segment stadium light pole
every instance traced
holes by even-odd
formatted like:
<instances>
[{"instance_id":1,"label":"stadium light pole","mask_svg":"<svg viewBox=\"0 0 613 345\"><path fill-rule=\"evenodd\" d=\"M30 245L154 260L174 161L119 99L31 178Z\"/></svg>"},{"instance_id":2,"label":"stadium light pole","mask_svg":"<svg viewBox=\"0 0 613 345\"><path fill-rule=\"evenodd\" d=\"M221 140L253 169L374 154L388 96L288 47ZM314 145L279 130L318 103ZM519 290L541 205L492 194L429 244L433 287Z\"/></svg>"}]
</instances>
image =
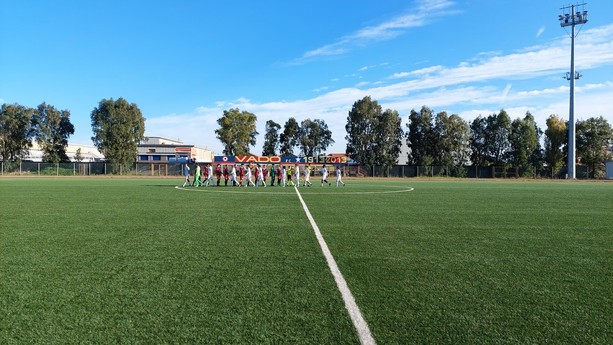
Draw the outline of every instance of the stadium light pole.
<instances>
[{"instance_id":1,"label":"stadium light pole","mask_svg":"<svg viewBox=\"0 0 613 345\"><path fill-rule=\"evenodd\" d=\"M570 72L567 72L566 79L570 81L570 93L569 116L568 149L568 178L575 179L576 175L575 171L576 163L575 134L574 103L574 92L575 80L580 78L582 76L577 72L575 72L574 59L574 49L576 33L575 32L575 26L585 24L588 20L588 12L584 9L585 3L562 7L562 13L559 17L561 27L566 27L571 26L571 61ZM580 7L581 7L581 11L574 11Z\"/></svg>"}]
</instances>

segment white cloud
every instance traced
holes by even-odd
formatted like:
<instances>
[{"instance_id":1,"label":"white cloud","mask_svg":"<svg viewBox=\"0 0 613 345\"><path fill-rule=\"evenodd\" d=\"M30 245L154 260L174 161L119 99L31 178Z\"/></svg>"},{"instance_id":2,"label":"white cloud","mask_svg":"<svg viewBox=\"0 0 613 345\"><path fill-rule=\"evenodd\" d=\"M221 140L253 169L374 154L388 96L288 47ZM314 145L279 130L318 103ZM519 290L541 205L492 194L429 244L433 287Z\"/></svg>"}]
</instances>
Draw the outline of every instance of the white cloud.
<instances>
[{"instance_id":1,"label":"white cloud","mask_svg":"<svg viewBox=\"0 0 613 345\"><path fill-rule=\"evenodd\" d=\"M522 90L513 92L509 84L502 90L492 86L474 87L442 87L436 90L416 92L409 97L403 97L398 99L373 97L386 109L396 109L405 120L411 109L418 109L425 104L437 112L445 110L451 113L456 113L469 122L479 115L487 116L504 108L512 118L523 117L528 110L534 115L540 127L544 130L546 118L551 114L557 114L563 117L568 115L568 86L538 90ZM265 121L272 120L283 125L289 117L295 117L299 123L307 118L313 119L317 118L326 121L336 142L328 151L333 152L345 152L345 127L347 115L354 102L366 96L371 95L370 90L361 90L355 87L338 90L313 98L290 102L284 101L279 102L255 103L243 98L243 103L232 103L227 105L252 112L258 116L258 141L252 152L257 153L261 152ZM219 154L223 148L215 137L214 130L218 127L216 121L223 113L224 109L206 108L199 108L191 114L177 115L173 114L161 118L149 119L146 124L147 135L155 135L163 133L165 137L179 138L185 142L209 147ZM610 96L613 92L613 82L577 87L576 109L577 119L583 119L594 116L604 116L613 124L613 103L609 102Z\"/></svg>"},{"instance_id":2,"label":"white cloud","mask_svg":"<svg viewBox=\"0 0 613 345\"><path fill-rule=\"evenodd\" d=\"M341 55L345 53L349 50L346 46L349 41L347 40L341 40L341 41L333 44L329 44L313 50L304 53L303 57L294 61L295 64L299 64L304 62L310 59L315 57L326 56L332 56Z\"/></svg>"},{"instance_id":3,"label":"white cloud","mask_svg":"<svg viewBox=\"0 0 613 345\"><path fill-rule=\"evenodd\" d=\"M568 92L568 87L566 86L560 86L556 88L548 88L541 90L532 90L516 92L518 96L531 97L542 96L551 95L555 95L559 94L563 92Z\"/></svg>"},{"instance_id":4,"label":"white cloud","mask_svg":"<svg viewBox=\"0 0 613 345\"><path fill-rule=\"evenodd\" d=\"M391 108L397 110L402 114L408 115L411 109L419 109L424 105L437 110L442 110L453 105L464 104L470 104L474 100L482 100L500 95L498 91L491 87L475 88L477 87L460 87L456 88L441 88L431 91L415 93L410 97L405 97L400 99L387 101L384 99L375 98L387 108Z\"/></svg>"},{"instance_id":5,"label":"white cloud","mask_svg":"<svg viewBox=\"0 0 613 345\"><path fill-rule=\"evenodd\" d=\"M512 84L509 83L505 88L502 93L501 98L501 102L504 103L512 87Z\"/></svg>"},{"instance_id":6,"label":"white cloud","mask_svg":"<svg viewBox=\"0 0 613 345\"><path fill-rule=\"evenodd\" d=\"M372 65L364 66L359 69L359 71L365 71L370 70L374 68L383 67L389 65L389 63L385 62L377 65Z\"/></svg>"},{"instance_id":7,"label":"white cloud","mask_svg":"<svg viewBox=\"0 0 613 345\"><path fill-rule=\"evenodd\" d=\"M405 94L410 91L458 84L497 79L507 79L516 80L527 79L564 72L568 69L569 62L567 45L563 38L550 45L533 47L529 50L505 55L498 55L484 59L477 63L462 62L456 67L450 67L434 66L408 72L395 73L389 78L396 79L404 77L425 75L422 79L405 81L388 86L381 90L385 95L386 91L394 93L403 89ZM576 44L576 51L582 51L576 57L576 65L578 69L589 69L601 66L613 65L613 24L602 28L585 31L583 41Z\"/></svg>"},{"instance_id":8,"label":"white cloud","mask_svg":"<svg viewBox=\"0 0 613 345\"><path fill-rule=\"evenodd\" d=\"M545 128L545 119L552 114L558 114L563 117L567 116L569 85L560 77L569 66L567 37L562 37L558 40L547 45L530 47L510 54L480 54L478 59L451 67L437 65L395 74L390 78L411 77L415 79L399 81L388 85L364 88L365 84L330 91L308 99L259 103L242 98L232 101L218 102L214 108L199 108L189 114L179 115L173 114L159 118L147 120L147 135L154 135L153 131L196 144L207 143L216 151L221 153L221 146L215 137L216 121L228 107L235 107L252 112L258 116L258 129L260 136L253 152L261 152L265 120L273 120L283 125L289 117L295 117L299 122L307 118L325 120L333 134L336 143L328 152L341 152L345 150L345 128L347 113L355 102L365 96L370 96L386 108L396 109L405 118L412 109L418 109L425 104L436 111L444 110L461 115L465 120L470 121L480 114L486 116L503 108L514 118L523 116L529 110L535 117L541 128ZM585 69L584 73L589 75L589 70L613 65L613 24L584 31L576 47L578 54L576 62L578 68ZM613 104L610 100L613 93L613 80L608 80L587 84L579 83L576 88L576 113L578 119L603 115L613 124ZM526 87L522 80L538 81L547 84L541 87ZM501 80L503 86L496 86Z\"/></svg>"},{"instance_id":9,"label":"white cloud","mask_svg":"<svg viewBox=\"0 0 613 345\"><path fill-rule=\"evenodd\" d=\"M217 120L223 113L223 108L213 108L199 107L192 112L185 114L172 114L164 116L152 118L148 118L145 123L146 132L145 136L160 136L172 139L177 139L189 144L193 144L202 147L208 147L214 149L213 144L219 142L215 137L214 131L217 127Z\"/></svg>"},{"instance_id":10,"label":"white cloud","mask_svg":"<svg viewBox=\"0 0 613 345\"><path fill-rule=\"evenodd\" d=\"M398 72L389 77L392 79L396 79L405 78L412 75L412 72Z\"/></svg>"},{"instance_id":11,"label":"white cloud","mask_svg":"<svg viewBox=\"0 0 613 345\"><path fill-rule=\"evenodd\" d=\"M432 73L439 72L445 69L444 68L443 66L438 65L436 66L432 66L416 70L409 72L403 72L395 73L391 76L388 78L393 79L397 79L404 78L412 76L426 76L431 74Z\"/></svg>"},{"instance_id":12,"label":"white cloud","mask_svg":"<svg viewBox=\"0 0 613 345\"><path fill-rule=\"evenodd\" d=\"M540 37L544 32L545 31L545 27L543 26L541 26L538 30L536 34L536 38Z\"/></svg>"},{"instance_id":13,"label":"white cloud","mask_svg":"<svg viewBox=\"0 0 613 345\"><path fill-rule=\"evenodd\" d=\"M416 8L412 9L406 13L390 20L373 26L367 26L341 38L334 42L306 52L299 58L293 60L290 64L302 64L310 61L316 58L337 56L345 54L357 47L384 40L388 40L396 37L402 34L407 30L411 28L423 26L429 24L429 18L435 18L441 16L454 14L458 12L449 10L455 3L449 0L420 0Z\"/></svg>"}]
</instances>

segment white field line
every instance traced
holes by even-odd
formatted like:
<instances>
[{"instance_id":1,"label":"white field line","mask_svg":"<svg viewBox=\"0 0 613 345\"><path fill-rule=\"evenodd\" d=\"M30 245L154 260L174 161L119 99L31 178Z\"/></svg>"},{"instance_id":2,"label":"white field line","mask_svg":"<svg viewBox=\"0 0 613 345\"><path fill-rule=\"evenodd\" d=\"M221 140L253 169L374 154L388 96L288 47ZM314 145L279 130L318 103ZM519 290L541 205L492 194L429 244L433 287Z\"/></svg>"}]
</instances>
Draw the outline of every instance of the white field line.
<instances>
[{"instance_id":1,"label":"white field line","mask_svg":"<svg viewBox=\"0 0 613 345\"><path fill-rule=\"evenodd\" d=\"M221 189L217 189L217 187L187 187L175 186L175 189L180 190L191 192L215 193L238 194L266 195L270 195L289 196L294 195L288 192L284 193L283 192L267 191L263 190L265 187L258 187L262 191L256 191L254 187L249 187L249 191L245 190L245 188L233 187L228 187L228 190L224 187Z\"/></svg>"},{"instance_id":2,"label":"white field line","mask_svg":"<svg viewBox=\"0 0 613 345\"><path fill-rule=\"evenodd\" d=\"M311 224L331 272L336 282L338 288L341 293L346 308L360 339L360 343L364 345L375 345L376 343L366 322L350 290L321 233L300 193L296 187L294 187L305 212Z\"/></svg>"},{"instance_id":3,"label":"white field line","mask_svg":"<svg viewBox=\"0 0 613 345\"><path fill-rule=\"evenodd\" d=\"M215 188L200 187L196 188L192 187L185 187L175 186L175 189L193 192L219 193L238 194L265 194L286 195L290 195L292 194L279 192L274 186L272 190L262 190L263 187L259 187L260 189L258 192L250 191L240 188L236 188L230 187L232 190L225 189L225 187L220 190ZM404 193L413 191L414 187L397 186L402 189L386 191L369 191L362 192L358 191L338 192L327 192L319 193L315 191L318 189L309 190L304 194L311 195L319 194L324 195L362 195L383 194ZM250 190L255 187L249 187Z\"/></svg>"}]
</instances>

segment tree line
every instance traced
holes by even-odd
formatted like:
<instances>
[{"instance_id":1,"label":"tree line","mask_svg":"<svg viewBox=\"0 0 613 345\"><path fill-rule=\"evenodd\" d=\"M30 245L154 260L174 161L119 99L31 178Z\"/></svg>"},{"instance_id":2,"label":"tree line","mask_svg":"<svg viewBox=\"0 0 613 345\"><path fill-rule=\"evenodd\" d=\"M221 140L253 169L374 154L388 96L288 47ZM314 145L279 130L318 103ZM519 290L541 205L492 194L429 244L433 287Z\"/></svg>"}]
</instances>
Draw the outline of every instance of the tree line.
<instances>
[{"instance_id":1,"label":"tree line","mask_svg":"<svg viewBox=\"0 0 613 345\"><path fill-rule=\"evenodd\" d=\"M70 120L70 112L66 110L60 110L44 102L35 108L30 108L17 104L3 104L0 110L0 154L3 161L17 160L26 155L34 139L39 145L43 153L43 160L55 163L68 160L66 153L66 147L68 143L68 137L74 133L74 127Z\"/></svg>"},{"instance_id":2,"label":"tree line","mask_svg":"<svg viewBox=\"0 0 613 345\"><path fill-rule=\"evenodd\" d=\"M563 168L567 159L568 122L553 114L547 119L545 132L539 128L532 114L528 111L524 117L512 120L505 110L485 116L480 115L469 123L456 114L449 115L446 111L436 112L424 105L419 111L411 110L404 130L398 111L381 107L377 101L367 96L355 102L348 113L346 127L346 154L359 165L369 168L373 166L391 167L397 163L404 142L408 148L408 164L420 166L444 166L457 176L462 176L466 165L516 167L522 176L529 176L532 172L550 168L552 177ZM55 106L44 102L34 109L17 104L3 104L0 110L0 156L5 161L19 160L27 154L35 139L43 153L43 161L56 163L69 160L66 153L69 138L75 131L70 119L70 110L58 110ZM111 164L129 165L136 160L138 144L144 139L145 119L137 105L122 98L116 99L102 99L91 112L92 142ZM272 120L266 121L262 155L292 155L315 156L324 153L333 142L332 133L324 120L308 118L299 123L294 117L289 117L283 126ZM589 166L595 176L603 176L605 160L612 158L613 129L606 119L601 116L576 122L576 146L578 163ZM222 144L224 155L248 155L256 144L257 130L257 115L234 108L225 110L217 121L219 128L214 132Z\"/></svg>"},{"instance_id":3,"label":"tree line","mask_svg":"<svg viewBox=\"0 0 613 345\"><path fill-rule=\"evenodd\" d=\"M322 154L333 143L332 134L324 120L307 118L299 124L294 117L290 117L286 122L281 133L281 125L272 120L266 121L264 140L262 151L262 156L273 156L278 155L291 156L295 155L312 156ZM256 145L256 136L259 134L256 129L257 116L252 113L235 109L225 110L222 117L217 120L220 128L215 131L217 138L224 145L223 154L231 156L251 154L250 147Z\"/></svg>"},{"instance_id":4,"label":"tree line","mask_svg":"<svg viewBox=\"0 0 613 345\"><path fill-rule=\"evenodd\" d=\"M58 110L55 106L44 103L35 108L31 108L16 104L3 104L0 110L0 155L3 161L15 161L23 159L33 145L33 141L37 142L43 154L42 161L54 163L71 161L66 153L69 138L74 132L74 126L70 120L70 110ZM93 135L91 139L95 146L111 164L124 165L132 164L136 158L138 144L144 139L145 119L137 105L128 103L124 98L115 99L102 99L91 113L91 122Z\"/></svg>"},{"instance_id":5,"label":"tree line","mask_svg":"<svg viewBox=\"0 0 613 345\"><path fill-rule=\"evenodd\" d=\"M511 167L517 168L521 176L526 176L549 169L552 176L558 174L567 161L568 123L556 115L551 115L547 120L547 127L545 131L538 127L533 115L529 111L523 117L512 120L505 110L485 116L480 115L469 123L456 114L449 115L446 111L436 112L424 105L419 111L411 110L404 130L402 126L402 119L397 110L382 108L377 101L367 96L355 102L348 113L346 127L346 154L359 165L368 168L381 165L383 171L397 163L404 142L408 148L408 164L420 166L442 166L448 168L453 176L464 176L468 165ZM291 116L281 130L281 125L271 120L266 122L262 155L302 155L309 156L321 154L333 143L332 134L324 121L307 119L299 123ZM576 144L578 163L589 166L596 177L603 176L605 160L612 158L613 129L606 119L599 117L576 121ZM225 110L222 117L218 119L219 128L215 132L224 146L223 153L227 155L250 155L250 148L256 144L256 129L257 115L237 109Z\"/></svg>"},{"instance_id":6,"label":"tree line","mask_svg":"<svg viewBox=\"0 0 613 345\"><path fill-rule=\"evenodd\" d=\"M368 167L379 164L385 168L395 164L399 154L402 137L408 147L408 165L427 166L441 166L449 168L454 176L464 176L466 165L514 167L518 169L521 176L528 176L547 167L553 176L557 174L567 161L568 131L568 123L556 115L550 115L546 123L548 128L543 132L538 126L532 114L528 111L524 117L512 120L505 110L486 116L479 116L469 123L456 114L449 115L444 111L436 113L425 105L418 111L412 109L409 115L406 132L403 132L397 111L391 110L381 111L381 107L368 96L354 103L349 114L347 124L347 152L358 164ZM603 116L576 121L576 147L579 163L588 166L597 178L603 175L605 161L612 158L613 129ZM541 139L544 133L544 147L541 146Z\"/></svg>"}]
</instances>

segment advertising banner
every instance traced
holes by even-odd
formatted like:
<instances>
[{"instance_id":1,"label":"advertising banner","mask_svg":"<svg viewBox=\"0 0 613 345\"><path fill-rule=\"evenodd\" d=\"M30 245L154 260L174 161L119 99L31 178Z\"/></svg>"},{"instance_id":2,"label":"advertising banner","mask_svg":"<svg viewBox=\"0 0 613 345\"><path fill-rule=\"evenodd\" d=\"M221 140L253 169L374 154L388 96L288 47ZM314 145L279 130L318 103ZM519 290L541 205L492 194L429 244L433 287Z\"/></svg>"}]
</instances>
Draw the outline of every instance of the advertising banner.
<instances>
[{"instance_id":1,"label":"advertising banner","mask_svg":"<svg viewBox=\"0 0 613 345\"><path fill-rule=\"evenodd\" d=\"M242 156L214 156L214 163L223 164L347 164L347 155L326 155L302 157L298 156L262 156L244 155Z\"/></svg>"}]
</instances>

